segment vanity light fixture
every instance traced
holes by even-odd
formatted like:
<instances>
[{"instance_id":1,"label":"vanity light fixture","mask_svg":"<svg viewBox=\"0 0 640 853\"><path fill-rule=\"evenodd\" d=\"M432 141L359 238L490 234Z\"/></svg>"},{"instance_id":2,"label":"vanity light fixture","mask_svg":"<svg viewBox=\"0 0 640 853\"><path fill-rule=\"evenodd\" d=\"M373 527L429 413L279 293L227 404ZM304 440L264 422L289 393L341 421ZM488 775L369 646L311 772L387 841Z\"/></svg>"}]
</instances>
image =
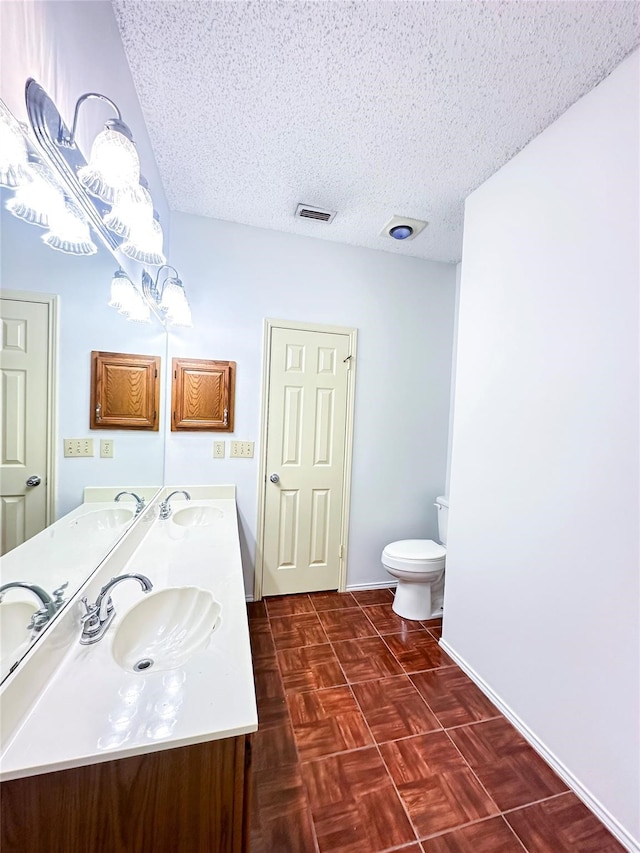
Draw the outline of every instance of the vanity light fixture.
<instances>
[{"instance_id":1,"label":"vanity light fixture","mask_svg":"<svg viewBox=\"0 0 640 853\"><path fill-rule=\"evenodd\" d=\"M165 264L157 271L155 282L145 270L142 277L142 284L143 292L148 301L158 309L170 325L192 327L191 311L182 282L177 271L174 267ZM163 270L172 271L173 275L169 272L162 278Z\"/></svg>"},{"instance_id":2,"label":"vanity light fixture","mask_svg":"<svg viewBox=\"0 0 640 853\"><path fill-rule=\"evenodd\" d=\"M134 224L130 231L128 239L120 246L121 250L125 255L133 260L152 266L161 266L166 264L166 259L163 253L163 232L158 219L155 215L145 222Z\"/></svg>"},{"instance_id":3,"label":"vanity light fixture","mask_svg":"<svg viewBox=\"0 0 640 853\"><path fill-rule=\"evenodd\" d=\"M26 145L21 129L1 100L0 102L0 186L13 189L28 181L30 177L28 167L28 158Z\"/></svg>"},{"instance_id":4,"label":"vanity light fixture","mask_svg":"<svg viewBox=\"0 0 640 853\"><path fill-rule=\"evenodd\" d=\"M47 228L54 219L64 210L65 202L63 193L48 176L46 169L40 163L32 163L28 168L28 179L18 185L15 189L14 197L8 200L5 208L16 217L26 222Z\"/></svg>"},{"instance_id":5,"label":"vanity light fixture","mask_svg":"<svg viewBox=\"0 0 640 853\"><path fill-rule=\"evenodd\" d=\"M83 94L76 102L71 130L67 128L54 102L35 80L29 79L26 88L26 104L29 121L37 147L37 154L60 185L66 199L71 202L106 247L114 254L120 249L131 259L153 266L161 266L166 260L163 251L163 235L148 187L140 173L140 162L131 131L124 121L117 105L107 96L94 92ZM107 120L92 145L88 164L77 144L77 133L82 105L89 100L98 100L108 105L116 116Z\"/></svg>"},{"instance_id":6,"label":"vanity light fixture","mask_svg":"<svg viewBox=\"0 0 640 853\"><path fill-rule=\"evenodd\" d=\"M78 169L77 175L80 182L92 195L110 204L114 203L120 191L135 187L140 179L140 163L131 131L122 119L121 112L115 103L105 95L91 92L81 96L76 103L72 128L70 132L61 124L57 142L62 146L69 147L74 146L80 108L87 100L96 99L108 104L117 113L117 118L108 120L103 130L95 139L92 146L89 163Z\"/></svg>"},{"instance_id":7,"label":"vanity light fixture","mask_svg":"<svg viewBox=\"0 0 640 853\"><path fill-rule=\"evenodd\" d=\"M103 218L105 225L116 234L125 239L129 238L130 234L144 226L146 222L153 218L153 202L145 179L141 177L139 185L133 188L128 188L119 191L112 208Z\"/></svg>"},{"instance_id":8,"label":"vanity light fixture","mask_svg":"<svg viewBox=\"0 0 640 853\"><path fill-rule=\"evenodd\" d=\"M76 206L71 202L66 202L62 210L56 213L49 225L49 231L41 237L47 246L65 253L79 255L91 255L97 253L97 247L91 239L89 227Z\"/></svg>"},{"instance_id":9,"label":"vanity light fixture","mask_svg":"<svg viewBox=\"0 0 640 853\"><path fill-rule=\"evenodd\" d=\"M144 300L140 292L135 286L124 270L120 269L114 273L111 284L111 297L108 305L115 308L128 319L134 322L149 323L151 319L149 307Z\"/></svg>"}]
</instances>

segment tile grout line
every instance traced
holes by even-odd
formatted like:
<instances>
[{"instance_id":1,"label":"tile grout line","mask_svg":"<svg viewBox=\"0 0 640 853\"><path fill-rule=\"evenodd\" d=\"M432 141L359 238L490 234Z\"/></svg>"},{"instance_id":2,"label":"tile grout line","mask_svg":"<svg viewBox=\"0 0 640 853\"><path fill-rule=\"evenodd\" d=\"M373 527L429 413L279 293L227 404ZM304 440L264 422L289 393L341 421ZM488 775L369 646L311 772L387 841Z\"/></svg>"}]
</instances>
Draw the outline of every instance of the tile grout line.
<instances>
[{"instance_id":1,"label":"tile grout line","mask_svg":"<svg viewBox=\"0 0 640 853\"><path fill-rule=\"evenodd\" d=\"M414 841L408 843L419 843L419 835L403 800L381 752L379 745L375 738L360 704L354 692L345 672L332 644L331 643L332 650L347 682L347 685L358 708L369 733L389 780L407 818L410 827L414 834Z\"/></svg>"},{"instance_id":2,"label":"tile grout line","mask_svg":"<svg viewBox=\"0 0 640 853\"><path fill-rule=\"evenodd\" d=\"M402 806L415 838L399 845L384 848L375 853L401 853L415 845L420 850L424 842L498 818L505 824L521 850L528 853L529 849L508 821L507 816L518 811L565 796L571 792L566 790L503 810L497 804L466 757L450 735L451 731L498 719L507 719L498 710L495 716L454 725L446 728L413 681L413 676L423 672L460 669L453 660L448 664L408 673L385 638L405 632L401 629L384 635L365 611L367 607L382 606L392 603L392 599L385 602L362 604L352 595L355 605L346 607L330 607L320 611L315 607L312 594L304 593L312 608L301 613L271 614L265 600L264 607L266 621L273 646L282 697L287 707L287 718L293 736L299 773L306 799L306 815L310 820L315 852L320 853L320 846L307 786L302 771L304 764L367 749L371 749L371 745L342 750L302 761L299 749L279 658L279 652L293 651L297 649L328 645L345 680L346 684L290 690L292 694L303 694L347 686L385 769L389 781ZM424 734L444 731L448 739L487 797L497 810L495 814L457 825L421 838L410 816L371 728L355 693L354 686L388 678L398 678L406 676L426 707L434 717L440 727ZM360 681L350 681L335 648L335 644L345 642L344 638L334 640L329 636L321 617L321 613L355 610L356 606L362 611L376 633L370 636L345 638L356 643L378 636L403 672L391 675L380 675ZM312 613L316 615L326 641L290 648L278 649L273 632L273 619L303 615ZM410 739L421 735L410 734L406 736L383 742L383 744ZM421 628L437 643L438 639L427 627L421 624Z\"/></svg>"},{"instance_id":3,"label":"tile grout line","mask_svg":"<svg viewBox=\"0 0 640 853\"><path fill-rule=\"evenodd\" d=\"M333 688L320 688L320 690L325 689L335 689L335 687L347 687L362 717L364 723L371 738L372 744L349 750L344 750L319 757L314 758L304 763L300 758L293 722L290 713L289 704L287 701L287 708L294 733L294 740L296 740L296 751L299 757L301 765L313 761L321 760L335 756L371 748L373 746L376 750L381 761L388 779L407 818L410 827L414 834L414 839L402 845L383 848L379 853L390 853L392 851L405 849L414 844L419 844L419 835L407 810L403 800L391 775L382 755L378 744L369 725L365 715L355 694L340 660L337 655L334 646L334 641L330 638L320 620L319 620L327 637L328 643L342 673L346 683L342 685L337 685ZM283 686L284 687L280 665L277 655L278 650L276 647L276 659ZM376 636L381 636L378 631L375 625L366 617L376 632ZM317 844L317 835L314 821L314 835ZM399 678L402 675L406 676L405 672L397 674ZM344 610L352 608L336 608L336 610ZM356 601L359 608L363 611L363 607ZM302 776L302 780L306 790L306 784ZM318 612L314 607L314 611L318 616ZM354 639L369 639L367 638L351 638ZM389 648L390 653L395 657Z\"/></svg>"},{"instance_id":4,"label":"tile grout line","mask_svg":"<svg viewBox=\"0 0 640 853\"><path fill-rule=\"evenodd\" d=\"M444 731L448 739L452 744L461 757L464 762L469 768L474 777L476 778L482 789L486 794L493 805L498 809L498 815L491 815L484 818L474 822L481 822L492 817L498 816L502 817L502 814L497 804L489 794L489 793L485 787L475 773L465 758L452 740L449 736L446 729L443 726L437 714L433 710L427 701L417 689L411 678L411 675L406 671L397 657L394 653L392 648L384 640L384 638L381 634L381 637L385 643L385 645L390 653L402 668L403 670L403 674L407 677L414 688L428 709L440 725L439 731ZM377 742L375 743L381 758L387 769L387 772L402 803L404 808L404 801L403 801L392 777L388 767L380 751ZM416 834L418 841L425 840L421 839L407 811L407 815ZM469 824L463 824L456 827L451 827L448 831L453 831L463 826ZM366 724L368 725L364 713L361 708L360 709ZM508 824L507 825L512 832L513 832L507 821L503 817L503 821ZM432 634L430 634L426 628L428 635L434 639ZM355 698L355 694L352 690L352 692L357 703L358 701L356 696ZM440 667L435 667L431 669L437 669ZM522 843L518 837L518 841L522 844ZM429 671L428 669L423 671ZM360 706L358 702L358 707ZM433 731L438 731L437 729ZM411 736L415 737L416 735ZM335 649L334 652L335 655ZM345 675L346 678L346 672Z\"/></svg>"},{"instance_id":5,"label":"tile grout line","mask_svg":"<svg viewBox=\"0 0 640 853\"><path fill-rule=\"evenodd\" d=\"M402 798L395 782L385 761L378 743L368 722L361 706L353 689L353 685L348 678L334 647L334 642L344 642L344 640L332 640L327 633L318 614L320 613L315 608L311 599L313 610L308 612L314 612L318 619L325 635L332 652L335 657L345 679L347 685L335 685L334 687L322 688L316 688L316 690L306 691L293 691L296 692L318 692L318 690L331 689L342 686L347 686L362 717L364 723L385 769L388 778L401 804L407 818L410 826L413 831L415 836L415 840L404 845L405 847L429 838L437 837L446 833L455 831L461 828L483 822L496 817L500 817L525 851L527 850L508 822L504 818L497 804L491 796L467 760L450 737L437 716L427 701L416 687L411 678L411 675L421 672L426 672L438 669L451 668L456 667L455 663L444 667L433 667L429 670L418 670L414 673L410 673L406 671L391 648L385 640L385 636L393 636L391 635L382 635L370 619L368 620L371 624L389 652L396 661L403 671L394 676L386 676L391 678L403 676L407 678L425 706L439 724L439 728L433 730L433 734L437 731L444 731L449 741L460 755L464 763L469 769L490 801L498 810L496 814L487 816L483 818L454 826L448 828L441 833L421 839ZM285 701L287 705L287 712L293 733L296 751L300 767L304 764L314 761L321 760L335 756L371 748L371 746L358 747L350 750L341 750L341 751L303 761L300 755L294 727L289 706L286 697L287 695L284 689L284 681L280 664L277 652L286 650L279 650L276 645L271 626L271 618L267 607L265 606L269 623L269 626L274 646L277 667ZM313 813L310 806L306 784L301 773L304 788L307 793L307 802L311 815L314 834L314 842L318 845L317 835L313 818ZM399 847L384 848L380 853L386 853L395 850L401 850L403 846ZM368 679L362 682L353 682L354 684L361 683L366 683L369 681L378 681L386 677L382 675L380 678ZM392 743L396 740L406 740L419 735L409 735L406 737L384 742ZM420 626L436 643L437 641L424 626ZM334 611L347 610L353 608L335 608ZM356 642L360 639L370 639L368 638L350 638ZM368 605L358 605L362 611ZM464 723L459 726L450 728L458 728L463 727ZM303 615L301 614L283 614L286 615ZM324 643L311 645L326 645ZM485 720L475 722L485 722ZM282 618L277 616L274 618Z\"/></svg>"}]
</instances>

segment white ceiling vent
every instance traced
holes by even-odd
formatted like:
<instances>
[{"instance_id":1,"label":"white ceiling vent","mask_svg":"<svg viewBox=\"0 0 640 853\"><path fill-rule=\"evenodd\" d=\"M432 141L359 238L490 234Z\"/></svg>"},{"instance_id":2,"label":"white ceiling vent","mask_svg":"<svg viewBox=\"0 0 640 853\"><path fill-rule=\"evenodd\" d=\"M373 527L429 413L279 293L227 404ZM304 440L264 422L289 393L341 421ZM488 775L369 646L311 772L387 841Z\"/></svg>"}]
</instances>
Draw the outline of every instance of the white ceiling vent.
<instances>
[{"instance_id":1,"label":"white ceiling vent","mask_svg":"<svg viewBox=\"0 0 640 853\"><path fill-rule=\"evenodd\" d=\"M298 204L295 215L297 217L329 223L333 220L336 214L336 211L330 211L303 204Z\"/></svg>"}]
</instances>

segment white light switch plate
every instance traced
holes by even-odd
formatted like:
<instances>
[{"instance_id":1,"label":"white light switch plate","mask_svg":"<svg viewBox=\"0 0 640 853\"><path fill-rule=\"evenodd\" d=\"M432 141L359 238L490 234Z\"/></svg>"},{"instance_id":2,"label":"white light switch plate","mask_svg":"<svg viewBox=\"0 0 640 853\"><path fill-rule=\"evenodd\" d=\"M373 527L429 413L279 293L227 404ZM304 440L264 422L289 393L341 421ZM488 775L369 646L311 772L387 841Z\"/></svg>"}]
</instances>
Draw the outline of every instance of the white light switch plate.
<instances>
[{"instance_id":1,"label":"white light switch plate","mask_svg":"<svg viewBox=\"0 0 640 853\"><path fill-rule=\"evenodd\" d=\"M225 441L214 441L213 454L214 459L221 459L225 457Z\"/></svg>"},{"instance_id":2,"label":"white light switch plate","mask_svg":"<svg viewBox=\"0 0 640 853\"><path fill-rule=\"evenodd\" d=\"M78 439L64 439L64 457L93 457L94 455L93 439L85 438Z\"/></svg>"},{"instance_id":3,"label":"white light switch plate","mask_svg":"<svg viewBox=\"0 0 640 853\"><path fill-rule=\"evenodd\" d=\"M250 441L231 441L230 458L253 458L254 454L254 442Z\"/></svg>"}]
</instances>

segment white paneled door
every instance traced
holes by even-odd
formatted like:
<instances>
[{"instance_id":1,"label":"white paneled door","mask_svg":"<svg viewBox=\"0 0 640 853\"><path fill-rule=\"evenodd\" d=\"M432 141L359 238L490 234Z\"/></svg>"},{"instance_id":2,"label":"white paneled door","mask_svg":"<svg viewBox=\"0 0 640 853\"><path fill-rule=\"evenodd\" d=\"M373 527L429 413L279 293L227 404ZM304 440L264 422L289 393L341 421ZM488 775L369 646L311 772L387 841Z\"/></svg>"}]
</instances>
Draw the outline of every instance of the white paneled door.
<instances>
[{"instance_id":1,"label":"white paneled door","mask_svg":"<svg viewBox=\"0 0 640 853\"><path fill-rule=\"evenodd\" d=\"M29 301L25 294L25 300L4 298L0 299L0 371L1 383L0 406L0 553L4 554L44 528L48 520L48 457L50 413L51 336L53 326L51 313L55 308L51 296L43 301Z\"/></svg>"},{"instance_id":2,"label":"white paneled door","mask_svg":"<svg viewBox=\"0 0 640 853\"><path fill-rule=\"evenodd\" d=\"M340 585L341 562L344 557L346 476L350 455L349 391L352 372L354 333L339 333L272 326L270 330L270 355L267 369L268 385L262 553L262 595L271 595L335 589Z\"/></svg>"}]
</instances>

